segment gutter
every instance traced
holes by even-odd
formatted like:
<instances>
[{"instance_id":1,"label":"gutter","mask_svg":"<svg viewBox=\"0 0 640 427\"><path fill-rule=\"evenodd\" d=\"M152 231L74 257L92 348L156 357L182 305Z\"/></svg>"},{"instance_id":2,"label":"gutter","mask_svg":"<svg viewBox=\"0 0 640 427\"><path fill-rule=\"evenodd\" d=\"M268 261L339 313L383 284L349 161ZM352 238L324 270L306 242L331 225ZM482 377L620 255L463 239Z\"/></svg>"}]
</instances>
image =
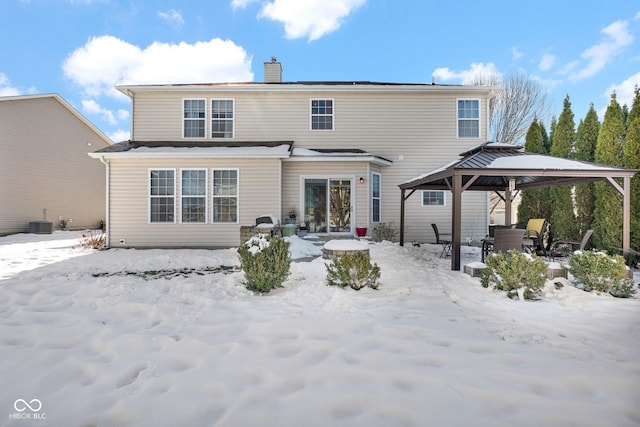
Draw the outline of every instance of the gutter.
<instances>
[{"instance_id":1,"label":"gutter","mask_svg":"<svg viewBox=\"0 0 640 427\"><path fill-rule=\"evenodd\" d=\"M110 208L110 164L108 160L106 160L104 156L100 156L99 159L106 167L106 191L105 198L106 196L105 205L106 212L105 219L105 247L108 248L110 247L110 222L109 218Z\"/></svg>"}]
</instances>

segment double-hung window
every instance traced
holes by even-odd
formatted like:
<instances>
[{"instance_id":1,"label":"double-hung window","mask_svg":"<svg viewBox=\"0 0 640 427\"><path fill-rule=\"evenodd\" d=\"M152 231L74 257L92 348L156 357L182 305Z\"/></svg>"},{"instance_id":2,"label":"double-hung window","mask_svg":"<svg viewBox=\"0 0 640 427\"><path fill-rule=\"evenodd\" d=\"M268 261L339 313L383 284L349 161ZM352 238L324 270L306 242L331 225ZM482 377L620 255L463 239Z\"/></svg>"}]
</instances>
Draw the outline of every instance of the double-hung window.
<instances>
[{"instance_id":1,"label":"double-hung window","mask_svg":"<svg viewBox=\"0 0 640 427\"><path fill-rule=\"evenodd\" d=\"M238 219L238 198L239 182L237 169L213 169L213 176L212 194L213 204L213 223L237 223Z\"/></svg>"},{"instance_id":2,"label":"double-hung window","mask_svg":"<svg viewBox=\"0 0 640 427\"><path fill-rule=\"evenodd\" d=\"M445 206L445 196L444 191L422 191L422 206Z\"/></svg>"},{"instance_id":3,"label":"double-hung window","mask_svg":"<svg viewBox=\"0 0 640 427\"><path fill-rule=\"evenodd\" d=\"M183 169L181 172L181 223L206 223L206 209L207 203L206 199L207 195L206 191L207 185L207 173L206 169Z\"/></svg>"},{"instance_id":4,"label":"double-hung window","mask_svg":"<svg viewBox=\"0 0 640 427\"><path fill-rule=\"evenodd\" d=\"M372 208L372 216L371 221L374 223L379 223L381 220L381 174L377 173L372 173L371 182Z\"/></svg>"},{"instance_id":5,"label":"double-hung window","mask_svg":"<svg viewBox=\"0 0 640 427\"><path fill-rule=\"evenodd\" d=\"M311 130L333 130L334 126L333 120L334 118L334 101L331 99L311 99Z\"/></svg>"},{"instance_id":6,"label":"double-hung window","mask_svg":"<svg viewBox=\"0 0 640 427\"><path fill-rule=\"evenodd\" d=\"M479 104L479 100L469 99L459 99L457 102L457 111L458 133L458 138L479 138L480 119Z\"/></svg>"},{"instance_id":7,"label":"double-hung window","mask_svg":"<svg viewBox=\"0 0 640 427\"><path fill-rule=\"evenodd\" d=\"M211 102L211 138L233 138L234 128L234 99L213 99Z\"/></svg>"},{"instance_id":8,"label":"double-hung window","mask_svg":"<svg viewBox=\"0 0 640 427\"><path fill-rule=\"evenodd\" d=\"M149 221L152 223L175 223L175 169L155 169L150 171L149 198Z\"/></svg>"},{"instance_id":9,"label":"double-hung window","mask_svg":"<svg viewBox=\"0 0 640 427\"><path fill-rule=\"evenodd\" d=\"M205 99L183 99L183 138L205 138Z\"/></svg>"}]
</instances>

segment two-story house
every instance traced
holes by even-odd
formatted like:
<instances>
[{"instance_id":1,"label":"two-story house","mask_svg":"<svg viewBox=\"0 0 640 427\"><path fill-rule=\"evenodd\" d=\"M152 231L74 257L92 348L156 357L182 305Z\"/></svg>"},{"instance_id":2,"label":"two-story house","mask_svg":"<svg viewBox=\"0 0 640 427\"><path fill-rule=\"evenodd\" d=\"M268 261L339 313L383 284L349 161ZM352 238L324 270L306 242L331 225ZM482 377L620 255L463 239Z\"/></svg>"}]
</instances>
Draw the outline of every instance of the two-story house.
<instances>
[{"instance_id":1,"label":"two-story house","mask_svg":"<svg viewBox=\"0 0 640 427\"><path fill-rule=\"evenodd\" d=\"M459 154L487 140L489 99L494 95L493 87L363 82L282 82L282 65L275 60L265 63L264 83L169 84L165 85L121 85L116 88L132 99L131 139L90 154L106 163L108 179L108 240L110 247L213 247L238 246L240 226L253 224L258 216L274 213L282 222L293 209L311 232L330 235L354 234L356 227L367 227L370 231L381 223L398 227L400 211L400 183L457 159ZM405 205L406 235L409 240L434 241L430 223L436 222L443 233L451 229L450 193L446 191L424 191ZM488 201L486 193L463 196L463 209L478 212L463 224L463 236L485 236L488 222Z\"/></svg>"},{"instance_id":2,"label":"two-story house","mask_svg":"<svg viewBox=\"0 0 640 427\"><path fill-rule=\"evenodd\" d=\"M48 226L45 232L62 228L73 229L96 228L105 216L105 171L102 165L87 156L87 151L110 146L111 140L58 94L37 94L16 96L0 97L0 235L42 230L31 230L30 223L46 222Z\"/></svg>"}]
</instances>

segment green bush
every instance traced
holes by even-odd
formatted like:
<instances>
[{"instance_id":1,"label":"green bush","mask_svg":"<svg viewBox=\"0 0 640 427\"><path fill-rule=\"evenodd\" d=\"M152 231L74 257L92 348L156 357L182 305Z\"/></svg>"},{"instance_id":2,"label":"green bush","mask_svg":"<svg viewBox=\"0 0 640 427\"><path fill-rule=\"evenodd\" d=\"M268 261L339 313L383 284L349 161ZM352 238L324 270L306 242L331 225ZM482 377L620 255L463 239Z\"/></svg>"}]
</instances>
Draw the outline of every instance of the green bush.
<instances>
[{"instance_id":1,"label":"green bush","mask_svg":"<svg viewBox=\"0 0 640 427\"><path fill-rule=\"evenodd\" d=\"M238 253L241 263L241 267L245 274L245 283L248 290L266 293L275 288L280 287L288 275L291 262L289 251L289 247L290 243L279 237L272 237L266 234L258 234L247 241L238 248Z\"/></svg>"},{"instance_id":2,"label":"green bush","mask_svg":"<svg viewBox=\"0 0 640 427\"><path fill-rule=\"evenodd\" d=\"M328 284L332 286L349 287L355 290L359 290L364 287L369 287L373 289L378 289L377 281L380 277L380 269L377 264L371 264L369 256L362 252L357 252L354 254L346 254L341 256L326 264Z\"/></svg>"},{"instance_id":3,"label":"green bush","mask_svg":"<svg viewBox=\"0 0 640 427\"><path fill-rule=\"evenodd\" d=\"M481 285L486 288L492 285L495 289L507 292L507 296L514 299L519 297L519 291L521 288L524 299L536 299L540 294L546 280L548 267L546 263L534 254L530 255L521 253L516 250L511 250L506 253L495 253L490 255L485 261L487 268L482 271L481 276Z\"/></svg>"},{"instance_id":4,"label":"green bush","mask_svg":"<svg viewBox=\"0 0 640 427\"><path fill-rule=\"evenodd\" d=\"M627 298L634 294L633 283L632 279L626 276L626 265L623 257L619 255L609 256L607 253L598 251L577 251L572 256L569 263L571 273L587 292L595 291L600 292L607 292L616 297L620 297Z\"/></svg>"}]
</instances>

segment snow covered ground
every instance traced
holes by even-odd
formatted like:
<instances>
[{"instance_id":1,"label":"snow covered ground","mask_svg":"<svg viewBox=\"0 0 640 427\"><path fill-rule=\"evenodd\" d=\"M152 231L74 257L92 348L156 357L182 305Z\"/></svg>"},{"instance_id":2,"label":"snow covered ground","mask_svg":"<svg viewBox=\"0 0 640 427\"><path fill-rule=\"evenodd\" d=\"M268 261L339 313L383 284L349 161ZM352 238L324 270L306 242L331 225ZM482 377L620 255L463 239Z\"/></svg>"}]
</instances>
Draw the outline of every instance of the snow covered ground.
<instances>
[{"instance_id":1,"label":"snow covered ground","mask_svg":"<svg viewBox=\"0 0 640 427\"><path fill-rule=\"evenodd\" d=\"M450 260L439 259L440 246L402 247L388 242L370 245L371 259L381 267L381 289L339 289L325 285L326 270L322 258L294 262L285 287L260 297L244 289L242 273L225 267L238 267L236 250L112 250L97 252L78 246L79 232L57 232L51 235L17 235L0 238L0 426L454 426L640 426L640 298L622 299L587 293L568 285L557 290L549 281L543 300L531 302L509 300L503 294L482 288L478 279L450 270ZM291 253L299 259L319 254L321 249L294 236ZM463 264L479 259L478 248L463 247Z\"/></svg>"}]
</instances>

